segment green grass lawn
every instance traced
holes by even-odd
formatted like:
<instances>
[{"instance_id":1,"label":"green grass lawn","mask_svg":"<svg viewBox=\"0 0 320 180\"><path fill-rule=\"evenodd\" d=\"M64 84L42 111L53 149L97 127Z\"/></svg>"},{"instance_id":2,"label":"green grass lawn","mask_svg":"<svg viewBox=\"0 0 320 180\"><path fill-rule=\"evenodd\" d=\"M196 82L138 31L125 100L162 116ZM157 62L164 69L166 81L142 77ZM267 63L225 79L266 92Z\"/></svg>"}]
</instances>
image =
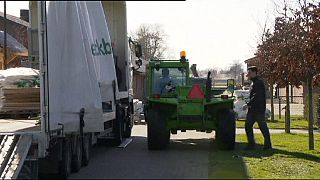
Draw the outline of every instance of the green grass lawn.
<instances>
[{"instance_id":1,"label":"green grass lawn","mask_svg":"<svg viewBox=\"0 0 320 180\"><path fill-rule=\"evenodd\" d=\"M307 178L316 179L320 178L320 134L316 134L315 137L316 150L312 151L308 150L308 134L272 134L271 137L273 145L273 150L262 151L263 139L262 134L255 134L256 141L258 145L255 150L247 151L243 150L247 143L245 134L241 135L237 135L237 140L236 149L233 151L225 151L217 150L217 148L213 148L209 155L210 160L209 171L209 178L219 178L217 179L226 178L254 178L252 179L261 178L273 179L276 178Z\"/></svg>"},{"instance_id":2,"label":"green grass lawn","mask_svg":"<svg viewBox=\"0 0 320 180\"><path fill-rule=\"evenodd\" d=\"M290 124L291 129L308 129L308 122L307 120L302 117L304 116L296 115L292 115L291 118L291 126ZM284 129L285 127L285 120L283 115L281 119L279 119L279 116L275 116L275 122L267 121L268 123L268 127L271 129ZM236 124L238 128L244 128L245 122L244 118L239 120L237 120ZM255 122L254 128L258 128L258 124L256 123ZM317 128L317 126L313 126L316 128Z\"/></svg>"}]
</instances>

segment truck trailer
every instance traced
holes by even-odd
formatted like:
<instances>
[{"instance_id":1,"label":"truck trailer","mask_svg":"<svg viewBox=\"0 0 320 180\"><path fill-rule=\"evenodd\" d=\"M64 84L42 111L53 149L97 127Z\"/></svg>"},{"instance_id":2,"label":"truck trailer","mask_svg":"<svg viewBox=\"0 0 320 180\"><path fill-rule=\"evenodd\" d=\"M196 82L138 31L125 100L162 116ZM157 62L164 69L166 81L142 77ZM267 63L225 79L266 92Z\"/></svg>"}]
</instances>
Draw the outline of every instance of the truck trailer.
<instances>
[{"instance_id":1,"label":"truck trailer","mask_svg":"<svg viewBox=\"0 0 320 180\"><path fill-rule=\"evenodd\" d=\"M133 124L132 69L131 53L127 35L126 5L125 1L109 1L97 2L54 1L50 2L42 1L29 1L30 14L29 18L30 26L28 32L29 50L29 59L35 62L39 62L40 78L40 121L8 119L1 119L0 133L1 151L0 172L1 178L38 178L38 174L56 174L65 179L72 172L77 172L83 166L88 165L90 158L90 148L100 140L111 140L117 145L121 144L125 138L130 138Z\"/></svg>"}]
</instances>

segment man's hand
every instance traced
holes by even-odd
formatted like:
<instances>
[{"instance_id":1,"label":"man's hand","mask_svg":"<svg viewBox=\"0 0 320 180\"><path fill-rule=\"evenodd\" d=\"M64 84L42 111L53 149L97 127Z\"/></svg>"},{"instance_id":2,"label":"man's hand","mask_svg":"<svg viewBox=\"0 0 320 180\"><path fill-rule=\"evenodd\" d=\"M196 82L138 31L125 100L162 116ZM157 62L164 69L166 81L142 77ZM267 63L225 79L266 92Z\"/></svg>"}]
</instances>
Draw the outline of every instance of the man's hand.
<instances>
[{"instance_id":1,"label":"man's hand","mask_svg":"<svg viewBox=\"0 0 320 180\"><path fill-rule=\"evenodd\" d=\"M166 85L165 88L167 92L171 92L175 91L175 85L174 87L171 83L170 85Z\"/></svg>"},{"instance_id":2,"label":"man's hand","mask_svg":"<svg viewBox=\"0 0 320 180\"><path fill-rule=\"evenodd\" d=\"M165 88L167 91L170 91L172 87L171 85L166 85Z\"/></svg>"},{"instance_id":3,"label":"man's hand","mask_svg":"<svg viewBox=\"0 0 320 180\"><path fill-rule=\"evenodd\" d=\"M245 103L242 107L243 110L247 110L248 109L248 105L246 104Z\"/></svg>"}]
</instances>

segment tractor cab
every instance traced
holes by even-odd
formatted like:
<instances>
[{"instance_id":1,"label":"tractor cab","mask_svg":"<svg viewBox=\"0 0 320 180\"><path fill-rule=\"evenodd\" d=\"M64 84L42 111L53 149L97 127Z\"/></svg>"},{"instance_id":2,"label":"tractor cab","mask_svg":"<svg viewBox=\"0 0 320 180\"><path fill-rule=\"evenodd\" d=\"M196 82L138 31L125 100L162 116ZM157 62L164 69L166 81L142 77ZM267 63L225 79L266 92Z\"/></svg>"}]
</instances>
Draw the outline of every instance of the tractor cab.
<instances>
[{"instance_id":1,"label":"tractor cab","mask_svg":"<svg viewBox=\"0 0 320 180\"><path fill-rule=\"evenodd\" d=\"M187 60L182 57L180 60L172 60L154 61L150 61L149 66L149 91L148 93L150 98L158 98L162 97L163 98L167 97L168 98L173 97L171 98L177 97L177 93L179 88L180 87L189 85L189 64L188 60Z\"/></svg>"},{"instance_id":2,"label":"tractor cab","mask_svg":"<svg viewBox=\"0 0 320 180\"><path fill-rule=\"evenodd\" d=\"M171 94L175 94L177 87L187 85L187 76L186 69L182 67L162 67L158 68L153 68L153 79L152 90L152 94L163 96L167 96Z\"/></svg>"}]
</instances>

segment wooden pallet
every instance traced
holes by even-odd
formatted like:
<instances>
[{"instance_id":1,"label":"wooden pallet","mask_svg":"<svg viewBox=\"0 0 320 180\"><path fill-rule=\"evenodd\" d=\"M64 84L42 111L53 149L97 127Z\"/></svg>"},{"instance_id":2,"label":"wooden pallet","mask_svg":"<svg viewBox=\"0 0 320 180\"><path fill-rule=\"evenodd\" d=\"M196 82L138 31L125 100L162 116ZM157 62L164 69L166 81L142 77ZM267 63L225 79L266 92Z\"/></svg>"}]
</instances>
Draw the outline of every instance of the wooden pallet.
<instances>
[{"instance_id":1,"label":"wooden pallet","mask_svg":"<svg viewBox=\"0 0 320 180\"><path fill-rule=\"evenodd\" d=\"M1 103L0 114L27 114L40 112L40 88L2 88L1 91L2 92Z\"/></svg>"}]
</instances>

